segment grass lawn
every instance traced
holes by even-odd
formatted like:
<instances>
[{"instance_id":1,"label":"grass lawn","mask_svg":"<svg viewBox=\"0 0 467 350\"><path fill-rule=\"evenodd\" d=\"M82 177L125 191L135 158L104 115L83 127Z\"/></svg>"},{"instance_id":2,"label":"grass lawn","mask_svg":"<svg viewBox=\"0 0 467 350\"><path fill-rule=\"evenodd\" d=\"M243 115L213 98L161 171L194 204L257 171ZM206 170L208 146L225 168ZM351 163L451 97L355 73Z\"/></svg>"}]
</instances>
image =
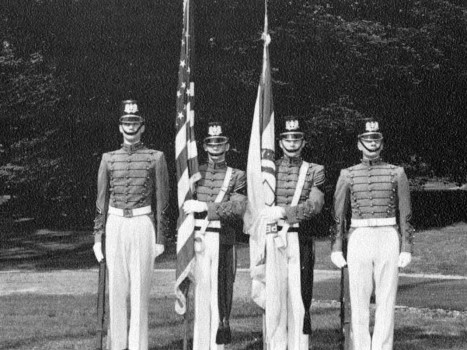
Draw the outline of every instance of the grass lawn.
<instances>
[{"instance_id":1,"label":"grass lawn","mask_svg":"<svg viewBox=\"0 0 467 350\"><path fill-rule=\"evenodd\" d=\"M36 350L93 349L95 334L95 295L67 296L42 296L26 294L5 296L0 298L3 316L0 322L2 333L0 337L0 349L17 350ZM443 313L439 311L404 308L396 310L395 349L406 350L464 349L467 342L467 314ZM150 350L157 350L181 349L183 329L183 319L173 311L173 299L166 297L151 299L150 326ZM233 342L227 349L261 349L261 312L250 300L241 298L235 301L232 320ZM311 342L314 349L337 349L339 344L339 309L337 303L316 302L312 309L314 331Z\"/></svg>"},{"instance_id":2,"label":"grass lawn","mask_svg":"<svg viewBox=\"0 0 467 350\"><path fill-rule=\"evenodd\" d=\"M92 234L88 231L58 231L42 229L36 230L32 229L23 231L1 232L2 243L0 261L0 270L22 269L31 270L70 269L83 269L97 266L92 251ZM467 223L459 223L451 226L417 232L415 236L413 261L403 272L410 273L456 275L467 276ZM316 259L315 268L328 270L335 269L330 260L330 244L328 239L318 239L316 243ZM175 246L168 246L166 252L156 260L156 268L175 268ZM237 246L239 268L249 268L249 252L247 244L242 243Z\"/></svg>"},{"instance_id":3,"label":"grass lawn","mask_svg":"<svg viewBox=\"0 0 467 350\"><path fill-rule=\"evenodd\" d=\"M21 294L0 294L0 308L2 315L0 322L0 350L31 350L94 349L96 313L96 295L91 293L78 295L56 295L32 294L25 291ZM417 278L408 276L401 277L397 302L401 306L396 311L395 350L465 349L467 342L467 280ZM91 267L97 267L91 250L92 238L89 231L33 230L2 234L0 270L21 270L30 271L73 270L78 269L93 274ZM460 223L452 226L418 232L415 238L414 262L403 272L426 274L467 275L467 224ZM183 319L174 313L172 291L172 274L167 271L166 281L159 280L151 302L150 327L150 349L181 349L181 340L183 332ZM337 274L331 278L316 281L314 285L313 324L314 332L311 343L314 349L337 349L339 344L339 305L336 301L340 295L339 279ZM225 349L262 349L261 330L261 310L254 305L249 297L249 281L247 271L237 277L232 323L233 343ZM316 243L316 269L325 270L333 269L329 260L330 250L329 241L321 240ZM157 260L156 268L174 268L174 247L169 247L168 251ZM249 264L247 244L240 244L238 248L239 267L247 268ZM66 283L97 283L97 276L77 281L66 277ZM3 273L0 278L7 278L11 273ZM26 272L21 278L29 279ZM73 271L61 271L66 275ZM64 284L60 290L68 290ZM89 290L95 291L93 284Z\"/></svg>"}]
</instances>

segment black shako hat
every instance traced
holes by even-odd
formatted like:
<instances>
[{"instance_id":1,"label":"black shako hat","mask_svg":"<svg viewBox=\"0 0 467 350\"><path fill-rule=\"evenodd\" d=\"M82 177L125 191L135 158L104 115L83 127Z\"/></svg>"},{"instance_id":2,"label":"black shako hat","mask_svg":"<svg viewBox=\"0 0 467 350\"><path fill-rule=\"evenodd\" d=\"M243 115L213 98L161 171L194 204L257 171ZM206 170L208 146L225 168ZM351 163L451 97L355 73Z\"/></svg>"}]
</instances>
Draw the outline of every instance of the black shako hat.
<instances>
[{"instance_id":1,"label":"black shako hat","mask_svg":"<svg viewBox=\"0 0 467 350\"><path fill-rule=\"evenodd\" d=\"M372 118L367 118L363 120L364 132L358 135L358 139L363 140L382 140L383 136L381 132L380 131L378 122Z\"/></svg>"},{"instance_id":2,"label":"black shako hat","mask_svg":"<svg viewBox=\"0 0 467 350\"><path fill-rule=\"evenodd\" d=\"M289 116L284 119L284 122L281 129L280 135L280 139L297 140L301 140L304 138L304 134L305 134L301 127L301 122L300 118L291 116Z\"/></svg>"},{"instance_id":3,"label":"black shako hat","mask_svg":"<svg viewBox=\"0 0 467 350\"><path fill-rule=\"evenodd\" d=\"M228 137L224 136L222 130L222 124L219 122L209 122L208 127L208 135L210 136L205 137L204 142L207 145L211 145L213 146L227 143L229 141Z\"/></svg>"},{"instance_id":4,"label":"black shako hat","mask_svg":"<svg viewBox=\"0 0 467 350\"><path fill-rule=\"evenodd\" d=\"M141 116L138 104L136 100L130 100L125 100L121 102L121 107L120 114L121 116L119 120L120 124L124 122L139 122L144 123L145 119Z\"/></svg>"}]
</instances>

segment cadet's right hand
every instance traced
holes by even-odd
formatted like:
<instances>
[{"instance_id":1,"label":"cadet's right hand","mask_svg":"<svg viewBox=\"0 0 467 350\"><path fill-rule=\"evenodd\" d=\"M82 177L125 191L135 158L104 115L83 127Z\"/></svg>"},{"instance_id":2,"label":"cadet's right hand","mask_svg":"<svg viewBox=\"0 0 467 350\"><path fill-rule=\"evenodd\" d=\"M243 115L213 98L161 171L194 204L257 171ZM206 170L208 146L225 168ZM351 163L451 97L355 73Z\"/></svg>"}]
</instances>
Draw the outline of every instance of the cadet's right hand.
<instances>
[{"instance_id":1,"label":"cadet's right hand","mask_svg":"<svg viewBox=\"0 0 467 350\"><path fill-rule=\"evenodd\" d=\"M102 243L100 242L95 242L93 246L93 251L96 258L99 263L104 259L104 256L102 250Z\"/></svg>"},{"instance_id":2,"label":"cadet's right hand","mask_svg":"<svg viewBox=\"0 0 467 350\"><path fill-rule=\"evenodd\" d=\"M204 202L196 200L186 200L183 206L184 213L188 215L189 214L197 212L200 213L207 211L208 211L208 207L206 202Z\"/></svg>"},{"instance_id":3,"label":"cadet's right hand","mask_svg":"<svg viewBox=\"0 0 467 350\"><path fill-rule=\"evenodd\" d=\"M277 221L285 217L286 213L284 208L279 206L273 206L269 207L265 207L261 212L260 215L272 221Z\"/></svg>"},{"instance_id":4,"label":"cadet's right hand","mask_svg":"<svg viewBox=\"0 0 467 350\"><path fill-rule=\"evenodd\" d=\"M341 268L347 265L347 263L344 257L342 252L338 251L339 252L332 252L331 255L331 260L336 267Z\"/></svg>"}]
</instances>

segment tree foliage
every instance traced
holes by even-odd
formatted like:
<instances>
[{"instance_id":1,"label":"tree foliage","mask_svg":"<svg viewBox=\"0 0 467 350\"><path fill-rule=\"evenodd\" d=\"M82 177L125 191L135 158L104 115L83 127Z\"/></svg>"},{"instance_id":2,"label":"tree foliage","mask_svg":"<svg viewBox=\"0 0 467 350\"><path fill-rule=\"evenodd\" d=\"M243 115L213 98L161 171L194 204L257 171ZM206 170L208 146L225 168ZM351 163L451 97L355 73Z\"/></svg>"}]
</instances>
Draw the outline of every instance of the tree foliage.
<instances>
[{"instance_id":1,"label":"tree foliage","mask_svg":"<svg viewBox=\"0 0 467 350\"><path fill-rule=\"evenodd\" d=\"M16 196L17 213L41 211L43 217L53 215L67 221L90 223L92 219L96 175L101 153L118 147L120 140L117 125L119 100L132 97L140 101L147 120L146 143L165 152L173 169L175 99L182 11L182 1L78 0L18 0L0 4L2 50L0 57L0 175L1 191ZM460 182L465 181L467 144L463 141L467 130L467 62L467 5L461 0L269 0L269 25L272 42L270 46L275 108L278 124L287 115L305 116L307 133L306 158L326 165L330 185L340 169L357 161L359 156L355 146L358 120L372 115L380 121L386 141L384 155L388 161L404 165L413 181L420 177L446 176ZM228 160L234 166L245 168L249 135L262 57L263 0L197 0L195 17L196 55L195 65L197 132L201 140L209 120L223 120L231 139L233 151Z\"/></svg>"}]
</instances>

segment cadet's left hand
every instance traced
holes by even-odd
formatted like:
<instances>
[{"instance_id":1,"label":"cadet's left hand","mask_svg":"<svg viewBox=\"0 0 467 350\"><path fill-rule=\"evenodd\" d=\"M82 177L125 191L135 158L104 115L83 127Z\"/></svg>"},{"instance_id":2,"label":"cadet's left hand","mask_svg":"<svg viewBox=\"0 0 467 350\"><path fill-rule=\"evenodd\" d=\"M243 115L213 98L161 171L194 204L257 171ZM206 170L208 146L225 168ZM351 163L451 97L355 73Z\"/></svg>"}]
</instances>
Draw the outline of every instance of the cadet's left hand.
<instances>
[{"instance_id":1,"label":"cadet's left hand","mask_svg":"<svg viewBox=\"0 0 467 350\"><path fill-rule=\"evenodd\" d=\"M401 252L399 256L398 265L398 267L403 268L404 268L411 262L412 258L412 257L411 253L407 252Z\"/></svg>"},{"instance_id":2,"label":"cadet's left hand","mask_svg":"<svg viewBox=\"0 0 467 350\"><path fill-rule=\"evenodd\" d=\"M100 242L95 242L93 246L93 251L97 261L100 263L104 258L104 256L102 250L102 243Z\"/></svg>"},{"instance_id":3,"label":"cadet's left hand","mask_svg":"<svg viewBox=\"0 0 467 350\"><path fill-rule=\"evenodd\" d=\"M207 203L196 200L188 200L184 203L183 208L185 214L189 214L197 212L204 212L208 210Z\"/></svg>"},{"instance_id":4,"label":"cadet's left hand","mask_svg":"<svg viewBox=\"0 0 467 350\"><path fill-rule=\"evenodd\" d=\"M277 206L270 206L272 207L267 207L262 210L260 215L272 221L277 221L282 218L285 217L285 210L283 207Z\"/></svg>"},{"instance_id":5,"label":"cadet's left hand","mask_svg":"<svg viewBox=\"0 0 467 350\"><path fill-rule=\"evenodd\" d=\"M163 253L165 249L164 245L162 244L156 244L155 247L155 251L156 257L157 257Z\"/></svg>"}]
</instances>

